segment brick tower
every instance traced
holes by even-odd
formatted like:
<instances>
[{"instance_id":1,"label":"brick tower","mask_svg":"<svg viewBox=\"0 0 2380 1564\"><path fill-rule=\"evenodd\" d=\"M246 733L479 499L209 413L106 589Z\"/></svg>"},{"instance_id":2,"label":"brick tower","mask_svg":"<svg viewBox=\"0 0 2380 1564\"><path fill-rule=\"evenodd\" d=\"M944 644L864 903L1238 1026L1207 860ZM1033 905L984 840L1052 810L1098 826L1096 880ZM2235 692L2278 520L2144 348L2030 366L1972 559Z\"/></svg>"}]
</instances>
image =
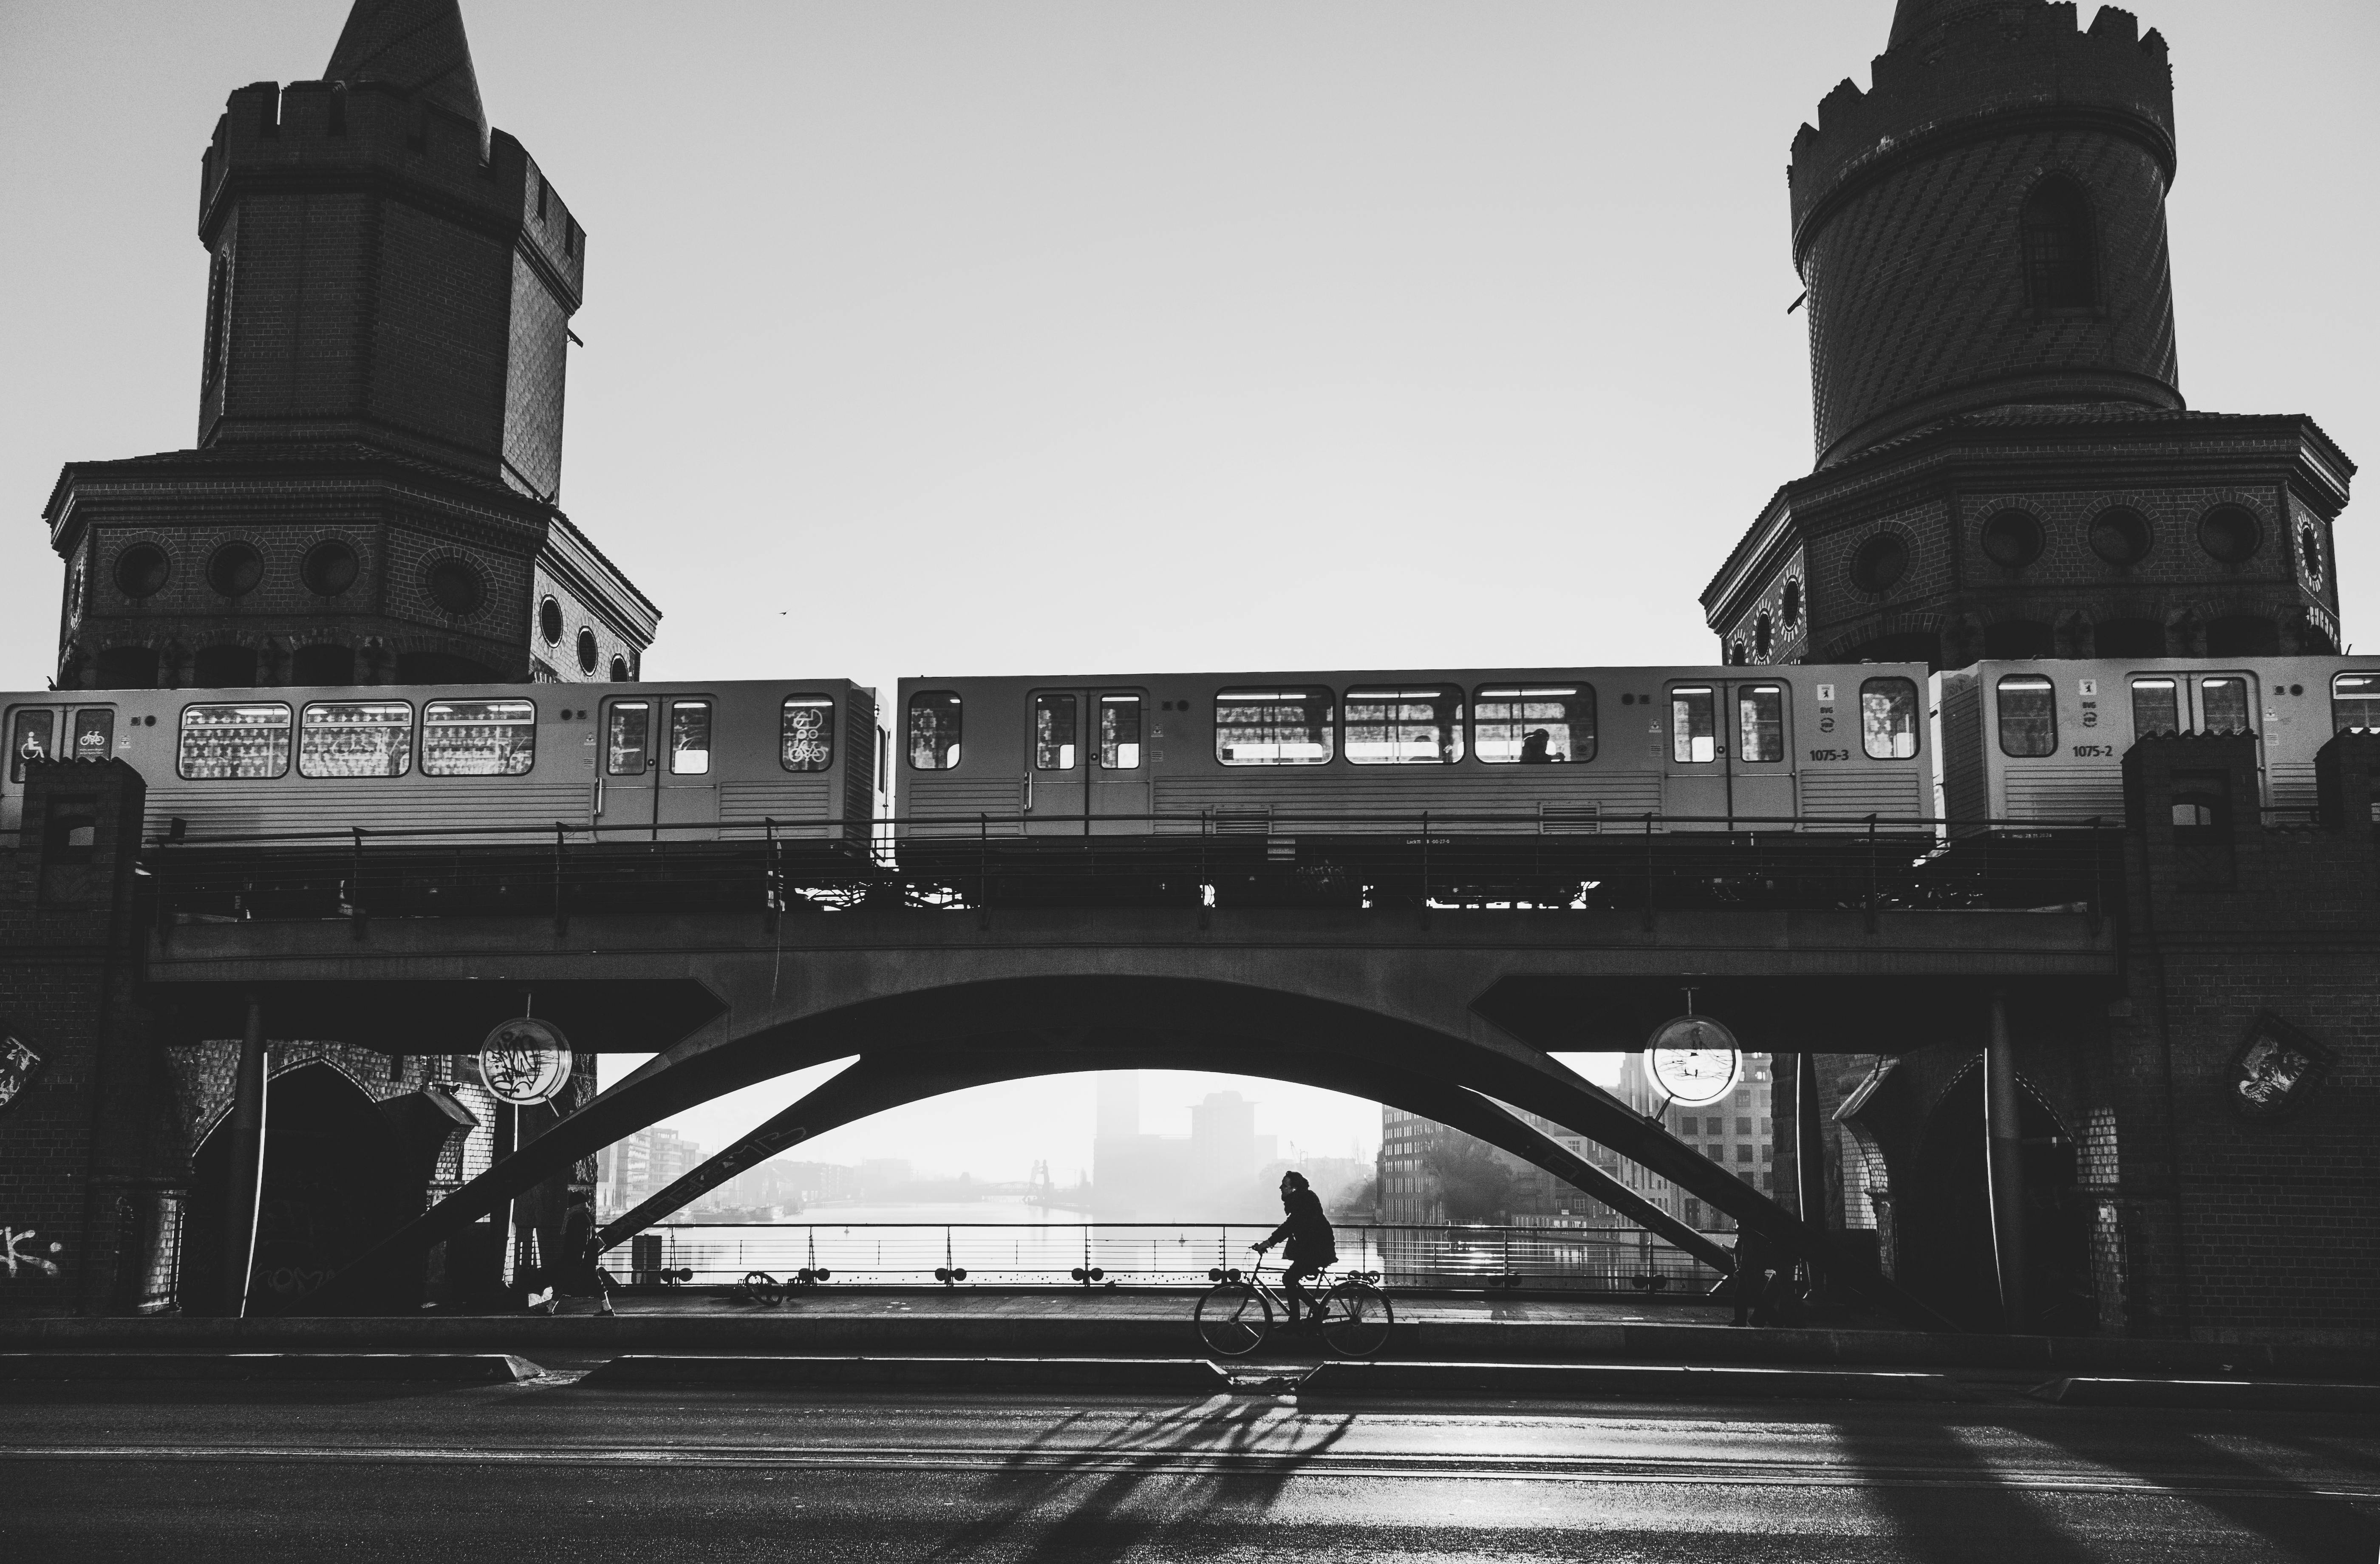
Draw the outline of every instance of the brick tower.
<instances>
[{"instance_id":1,"label":"brick tower","mask_svg":"<svg viewBox=\"0 0 2380 1564\"><path fill-rule=\"evenodd\" d=\"M2339 638L2331 533L2354 467L2308 418L2189 412L2179 389L2164 200L2177 167L2166 42L2112 6L2080 30L2075 6L2032 0L1901 0L1867 92L1842 81L1794 139L1789 173L1794 261L1807 288L1816 468L1780 489L1701 597L1730 661L1907 659L1956 667L1980 657L2204 655L2336 649Z\"/></svg>"},{"instance_id":2,"label":"brick tower","mask_svg":"<svg viewBox=\"0 0 2380 1564\"><path fill-rule=\"evenodd\" d=\"M357 0L321 81L251 85L233 93L201 159L199 235L211 256L195 449L65 467L44 515L67 571L57 683L84 687L606 679L634 676L659 612L558 508L568 321L580 302L587 236L520 143L487 122L456 0Z\"/></svg>"}]
</instances>

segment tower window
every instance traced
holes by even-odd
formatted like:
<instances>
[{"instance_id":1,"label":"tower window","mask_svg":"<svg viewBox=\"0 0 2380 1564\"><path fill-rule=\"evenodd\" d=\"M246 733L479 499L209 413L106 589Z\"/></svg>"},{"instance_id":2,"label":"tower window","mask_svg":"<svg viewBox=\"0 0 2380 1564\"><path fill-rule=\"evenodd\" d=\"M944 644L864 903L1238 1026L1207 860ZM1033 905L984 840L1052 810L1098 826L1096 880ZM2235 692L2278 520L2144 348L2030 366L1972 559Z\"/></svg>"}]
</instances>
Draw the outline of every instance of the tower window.
<instances>
[{"instance_id":1,"label":"tower window","mask_svg":"<svg viewBox=\"0 0 2380 1564\"><path fill-rule=\"evenodd\" d=\"M125 596L137 600L152 596L165 585L170 574L170 562L163 550L152 544L142 542L127 547L116 558L115 572L115 582Z\"/></svg>"},{"instance_id":2,"label":"tower window","mask_svg":"<svg viewBox=\"0 0 2380 1564\"><path fill-rule=\"evenodd\" d=\"M2079 185L2064 176L2053 176L2039 183L2026 200L2022 213L2022 245L2028 301L2034 309L2085 309L2096 303L2095 243L2090 200Z\"/></svg>"},{"instance_id":3,"label":"tower window","mask_svg":"<svg viewBox=\"0 0 2380 1564\"><path fill-rule=\"evenodd\" d=\"M358 559L354 550L343 540L327 540L310 549L301 564L301 577L309 589L320 596L334 597L341 594L353 584L358 572Z\"/></svg>"},{"instance_id":4,"label":"tower window","mask_svg":"<svg viewBox=\"0 0 2380 1564\"><path fill-rule=\"evenodd\" d=\"M1769 614L1765 611L1758 615L1755 624L1754 640L1755 657L1761 661L1766 662L1772 654L1774 644L1774 626Z\"/></svg>"},{"instance_id":5,"label":"tower window","mask_svg":"<svg viewBox=\"0 0 2380 1564\"><path fill-rule=\"evenodd\" d=\"M631 673L626 659L622 656L615 655L611 661L609 674L612 683L625 683L630 681Z\"/></svg>"},{"instance_id":6,"label":"tower window","mask_svg":"<svg viewBox=\"0 0 2380 1564\"><path fill-rule=\"evenodd\" d=\"M485 588L478 572L461 559L448 558L434 563L427 576L427 584L431 596L440 608L447 613L459 616L475 612L484 601Z\"/></svg>"},{"instance_id":7,"label":"tower window","mask_svg":"<svg viewBox=\"0 0 2380 1564\"><path fill-rule=\"evenodd\" d=\"M594 673L599 663L600 649L592 629L583 626L577 637L577 661L582 673L590 675Z\"/></svg>"},{"instance_id":8,"label":"tower window","mask_svg":"<svg viewBox=\"0 0 2380 1564\"><path fill-rule=\"evenodd\" d=\"M564 615L557 600L550 595L541 601L539 612L539 627L541 637L549 645L559 645L565 632Z\"/></svg>"},{"instance_id":9,"label":"tower window","mask_svg":"<svg viewBox=\"0 0 2380 1564\"><path fill-rule=\"evenodd\" d=\"M2255 554L2261 543L2261 526L2253 513L2240 505L2228 504L2216 506L2200 518L2199 540L2206 552L2219 562L2230 564L2242 564Z\"/></svg>"},{"instance_id":10,"label":"tower window","mask_svg":"<svg viewBox=\"0 0 2380 1564\"><path fill-rule=\"evenodd\" d=\"M2014 509L1998 512L1985 524L1981 535L1981 546L1985 555L1998 564L2013 569L2022 568L2039 556L2044 545L2044 531L2038 520L2027 512Z\"/></svg>"},{"instance_id":11,"label":"tower window","mask_svg":"<svg viewBox=\"0 0 2380 1564\"><path fill-rule=\"evenodd\" d=\"M1897 582L1905 571L1910 557L1907 544L1899 534L1888 531L1876 534L1861 544L1852 563L1851 575L1854 585L1864 592L1881 593Z\"/></svg>"},{"instance_id":12,"label":"tower window","mask_svg":"<svg viewBox=\"0 0 2380 1564\"><path fill-rule=\"evenodd\" d=\"M2301 525L2298 540L2301 564L2309 584L2319 591L2324 580L2324 561L2320 536L2313 524Z\"/></svg>"},{"instance_id":13,"label":"tower window","mask_svg":"<svg viewBox=\"0 0 2380 1564\"><path fill-rule=\"evenodd\" d=\"M1780 612L1784 629L1790 634L1799 630L1803 612L1803 588L1799 579L1789 579L1784 585L1780 600Z\"/></svg>"},{"instance_id":14,"label":"tower window","mask_svg":"<svg viewBox=\"0 0 2380 1564\"><path fill-rule=\"evenodd\" d=\"M2117 506L2100 513L2090 524L2089 544L2095 553L2111 564L2129 565L2137 563L2150 552L2154 536L2150 524L2141 514L2127 507Z\"/></svg>"},{"instance_id":15,"label":"tower window","mask_svg":"<svg viewBox=\"0 0 2380 1564\"><path fill-rule=\"evenodd\" d=\"M239 598L251 591L260 584L263 572L263 562L260 552L248 542L235 540L222 545L211 556L206 568L206 578L214 590L227 598Z\"/></svg>"}]
</instances>

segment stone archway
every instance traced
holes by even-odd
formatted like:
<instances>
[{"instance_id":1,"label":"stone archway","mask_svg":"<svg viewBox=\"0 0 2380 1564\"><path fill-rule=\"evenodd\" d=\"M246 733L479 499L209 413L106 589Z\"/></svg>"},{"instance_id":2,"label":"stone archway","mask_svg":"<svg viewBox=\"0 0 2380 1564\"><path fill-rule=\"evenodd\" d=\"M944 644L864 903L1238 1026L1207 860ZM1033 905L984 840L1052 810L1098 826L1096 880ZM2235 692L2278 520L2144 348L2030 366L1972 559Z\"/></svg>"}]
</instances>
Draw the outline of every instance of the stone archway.
<instances>
[{"instance_id":1,"label":"stone archway","mask_svg":"<svg viewBox=\"0 0 2380 1564\"><path fill-rule=\"evenodd\" d=\"M419 1211L422 1192L417 1160L373 1100L334 1066L317 1060L273 1076L268 1085L264 1163L250 1293L252 1310L283 1313L301 1310L310 1296L343 1267ZM224 1219L229 1202L232 1135L227 1116L198 1147L183 1237L180 1295L185 1314L216 1314L224 1295Z\"/></svg>"},{"instance_id":2,"label":"stone archway","mask_svg":"<svg viewBox=\"0 0 2380 1564\"><path fill-rule=\"evenodd\" d=\"M2028 1319L2011 1324L2002 1321L1990 1205L1982 1059L1966 1063L1945 1089L1925 1120L1915 1158L1895 1197L1896 1281L1966 1328L2080 1334L2093 1330L2096 1315L2089 1270L2089 1234L2078 1191L2075 1141L2038 1089L2019 1075L2021 1132L2025 1143L2023 1155Z\"/></svg>"}]
</instances>

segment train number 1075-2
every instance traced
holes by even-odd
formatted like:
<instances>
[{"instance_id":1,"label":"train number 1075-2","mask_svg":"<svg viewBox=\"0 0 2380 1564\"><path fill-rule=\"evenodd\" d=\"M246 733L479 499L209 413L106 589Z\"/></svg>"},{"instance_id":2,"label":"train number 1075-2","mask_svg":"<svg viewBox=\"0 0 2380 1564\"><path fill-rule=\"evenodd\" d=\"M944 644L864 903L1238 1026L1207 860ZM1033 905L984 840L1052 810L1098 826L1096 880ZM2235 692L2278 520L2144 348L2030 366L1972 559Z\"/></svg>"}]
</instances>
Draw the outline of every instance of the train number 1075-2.
<instances>
[{"instance_id":1,"label":"train number 1075-2","mask_svg":"<svg viewBox=\"0 0 2380 1564\"><path fill-rule=\"evenodd\" d=\"M2115 746L2103 745L2076 745L2071 746L2072 757L2083 758L2111 758L2116 757L2118 752Z\"/></svg>"}]
</instances>

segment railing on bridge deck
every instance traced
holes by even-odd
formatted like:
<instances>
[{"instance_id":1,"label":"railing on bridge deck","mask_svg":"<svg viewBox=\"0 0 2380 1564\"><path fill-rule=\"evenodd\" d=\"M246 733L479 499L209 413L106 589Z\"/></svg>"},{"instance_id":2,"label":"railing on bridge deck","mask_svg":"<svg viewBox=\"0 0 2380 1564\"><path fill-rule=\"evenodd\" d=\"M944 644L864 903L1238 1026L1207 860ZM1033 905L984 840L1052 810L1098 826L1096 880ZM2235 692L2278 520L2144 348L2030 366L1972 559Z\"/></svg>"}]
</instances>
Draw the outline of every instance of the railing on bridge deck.
<instances>
[{"instance_id":1,"label":"railing on bridge deck","mask_svg":"<svg viewBox=\"0 0 2380 1564\"><path fill-rule=\"evenodd\" d=\"M756 820L612 828L556 824L541 835L508 826L188 837L152 843L144 855L161 921L348 917L452 915L749 912L763 918L857 911L973 912L1038 907L1402 909L1424 916L1487 910L1644 912L1720 907L1866 911L1987 908L2101 912L2120 879L2119 830L2108 822L1980 822L1605 817L1595 830L1550 828L1539 816L1420 813L1274 814L1261 832L1220 830L1215 816L1099 817L1099 827L1148 826L1133 834L1022 835L1053 823L1039 817L868 822L869 841L833 840L840 822ZM975 826L974 836L893 837L892 829L917 823Z\"/></svg>"},{"instance_id":2,"label":"railing on bridge deck","mask_svg":"<svg viewBox=\"0 0 2380 1564\"><path fill-rule=\"evenodd\" d=\"M1250 1267L1250 1246L1271 1231L1272 1223L836 1223L820 1220L756 1226L670 1224L648 1230L609 1252L603 1264L626 1286L733 1286L757 1271L783 1288L825 1273L825 1286L1199 1288L1208 1287L1212 1268ZM1719 1280L1718 1272L1651 1234L1635 1229L1534 1226L1411 1226L1342 1224L1336 1230L1339 1261L1332 1272L1378 1271L1386 1286L1419 1290L1518 1290L1540 1293L1700 1297ZM1278 1251L1263 1263L1277 1268ZM1725 1246L1733 1235L1713 1234Z\"/></svg>"}]
</instances>

